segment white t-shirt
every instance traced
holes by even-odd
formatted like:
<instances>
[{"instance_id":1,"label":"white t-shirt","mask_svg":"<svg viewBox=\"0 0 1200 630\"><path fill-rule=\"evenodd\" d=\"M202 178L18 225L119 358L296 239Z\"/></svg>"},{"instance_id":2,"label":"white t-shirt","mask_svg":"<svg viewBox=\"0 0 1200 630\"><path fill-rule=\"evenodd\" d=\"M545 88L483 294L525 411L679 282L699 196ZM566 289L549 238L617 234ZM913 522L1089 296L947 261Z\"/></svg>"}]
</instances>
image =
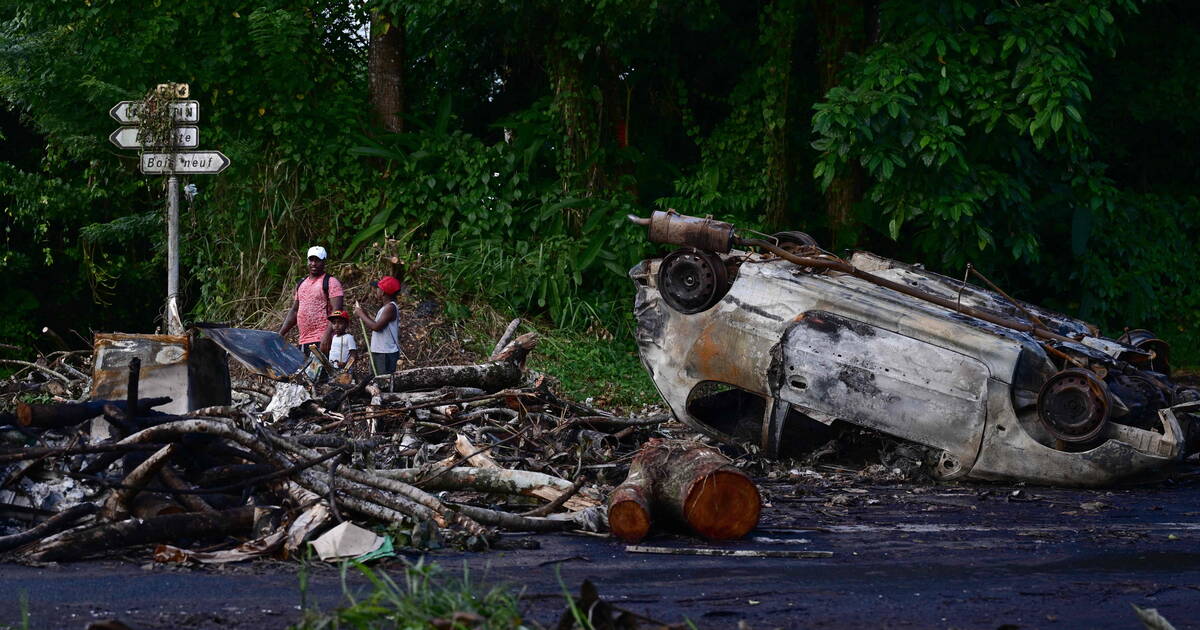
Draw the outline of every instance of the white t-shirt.
<instances>
[{"instance_id":1,"label":"white t-shirt","mask_svg":"<svg viewBox=\"0 0 1200 630\"><path fill-rule=\"evenodd\" d=\"M332 341L328 358L338 366L344 366L349 358L350 351L358 349L353 335L346 333L339 335L334 335Z\"/></svg>"}]
</instances>

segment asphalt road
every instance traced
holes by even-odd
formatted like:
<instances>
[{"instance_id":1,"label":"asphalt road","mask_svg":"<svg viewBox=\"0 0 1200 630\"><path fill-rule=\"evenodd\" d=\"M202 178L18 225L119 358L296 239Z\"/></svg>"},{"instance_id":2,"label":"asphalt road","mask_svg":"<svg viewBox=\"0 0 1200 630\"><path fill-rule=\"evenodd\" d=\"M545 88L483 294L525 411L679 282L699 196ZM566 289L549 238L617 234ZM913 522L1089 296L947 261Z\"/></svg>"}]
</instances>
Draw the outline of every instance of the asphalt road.
<instances>
[{"instance_id":1,"label":"asphalt road","mask_svg":"<svg viewBox=\"0 0 1200 630\"><path fill-rule=\"evenodd\" d=\"M820 628L1141 628L1131 605L1156 609L1179 629L1200 628L1200 468L1194 466L1171 481L1100 491L990 485L890 483L833 473L761 484L768 502L760 527L746 541L712 546L681 536L659 534L642 544L681 548L715 548L772 551L830 551L827 558L717 557L628 553L624 544L608 538L565 534L502 538L509 550L484 553L434 552L428 557L455 572L466 562L474 579L505 582L523 590L530 619L551 627L564 607L563 584L573 591L587 578L611 604L663 622L691 621L700 628ZM117 618L134 628L284 628L300 615L296 565L274 561L201 569L154 566L138 553L131 561L95 561L46 567L0 565L0 624L19 621L18 593L26 591L32 628L83 628L92 619ZM327 566L314 569L310 596L327 609L342 598L338 570ZM352 590L363 583L351 578ZM515 549L533 543L538 549Z\"/></svg>"}]
</instances>

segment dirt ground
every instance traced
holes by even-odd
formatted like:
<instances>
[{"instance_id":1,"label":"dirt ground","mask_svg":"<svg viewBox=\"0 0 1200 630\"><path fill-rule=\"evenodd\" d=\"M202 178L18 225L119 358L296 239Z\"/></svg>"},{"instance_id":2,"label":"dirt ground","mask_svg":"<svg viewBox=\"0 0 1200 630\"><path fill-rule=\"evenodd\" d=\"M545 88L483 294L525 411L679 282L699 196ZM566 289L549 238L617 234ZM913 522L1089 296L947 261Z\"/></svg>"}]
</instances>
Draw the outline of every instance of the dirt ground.
<instances>
[{"instance_id":1,"label":"dirt ground","mask_svg":"<svg viewBox=\"0 0 1200 630\"><path fill-rule=\"evenodd\" d=\"M869 480L852 473L797 471L788 479L761 482L767 504L760 526L745 540L714 546L681 536L660 533L642 544L681 548L830 551L828 558L751 558L634 554L613 538L567 534L503 536L502 549L484 553L440 551L426 555L452 571L468 565L474 580L505 582L523 590L530 620L551 627L564 607L563 585L575 592L585 578L594 581L602 597L618 606L664 622L690 621L704 628L846 628L1140 628L1131 605L1158 610L1179 629L1200 627L1200 465L1191 463L1171 479L1107 490L1057 489L1006 485L889 483ZM0 566L0 623L16 624L20 616L19 593L25 591L32 628L81 628L92 619L117 618L133 628L282 628L298 619L300 600L296 564L270 561L214 568L190 569L150 565L146 555L133 554L126 562L109 560L37 568L10 564ZM322 608L333 608L342 598L338 569L324 565L313 570L311 596ZM398 572L397 559L377 565ZM351 588L362 588L362 579L350 579Z\"/></svg>"}]
</instances>

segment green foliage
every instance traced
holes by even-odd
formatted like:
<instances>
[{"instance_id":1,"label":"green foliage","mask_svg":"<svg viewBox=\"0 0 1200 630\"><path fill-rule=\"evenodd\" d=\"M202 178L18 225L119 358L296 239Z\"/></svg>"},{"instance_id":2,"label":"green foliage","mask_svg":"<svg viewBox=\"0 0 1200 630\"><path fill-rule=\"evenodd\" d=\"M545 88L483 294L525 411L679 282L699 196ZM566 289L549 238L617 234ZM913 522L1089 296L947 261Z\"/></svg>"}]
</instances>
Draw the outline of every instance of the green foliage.
<instances>
[{"instance_id":1,"label":"green foliage","mask_svg":"<svg viewBox=\"0 0 1200 630\"><path fill-rule=\"evenodd\" d=\"M402 234L416 251L435 260L454 290L496 298L499 306L518 312L545 312L559 325L583 328L598 320L607 325L617 325L625 309L612 303L626 283L625 273L641 253L643 238L626 222L625 214L638 211L622 194L609 199L571 196L560 188L546 152L548 123L535 118L512 121L512 141L489 144L460 130L449 130L448 102L444 102L439 117L425 129L389 136L356 149L357 154L387 161L382 207L351 242L349 254L372 239Z\"/></svg>"},{"instance_id":2,"label":"green foliage","mask_svg":"<svg viewBox=\"0 0 1200 630\"><path fill-rule=\"evenodd\" d=\"M358 564L352 565L370 582L370 590L364 595L347 584L347 574L351 567L350 563L342 564L343 593L347 603L333 612L323 613L306 609L304 619L295 627L299 630L320 630L330 628L383 628L423 630L430 627L433 619L449 620L455 612L479 615L481 623L472 627L503 629L524 628L519 606L520 593L499 585L485 589L473 583L465 566L461 578L447 576L435 563L426 564L423 559L414 564L405 564L402 583L398 583L385 573Z\"/></svg>"},{"instance_id":3,"label":"green foliage","mask_svg":"<svg viewBox=\"0 0 1200 630\"><path fill-rule=\"evenodd\" d=\"M559 380L562 394L578 400L593 398L598 406L636 411L643 406L659 402L659 397L639 359L630 333L604 337L567 331L552 331L541 339L537 352L531 356L531 368L554 376Z\"/></svg>"},{"instance_id":4,"label":"green foliage","mask_svg":"<svg viewBox=\"0 0 1200 630\"><path fill-rule=\"evenodd\" d=\"M233 165L221 176L191 179L201 190L182 213L184 288L190 318L264 325L301 272L298 252L317 242L348 259L367 257L371 244L390 237L446 272L448 312L464 319L480 301L523 315L544 316L575 334L600 330L628 339L628 267L649 251L642 232L623 221L626 214L667 207L765 230L769 223L820 234L827 224L820 190L838 176L862 173L862 197L856 208L858 244L954 275L969 261L1022 298L1089 317L1116 331L1123 325L1156 327L1180 348L1188 347L1197 325L1188 271L1200 264L1194 249L1200 120L1195 111L1200 32L1188 2L1117 0L967 0L849 3L879 9L877 39L869 16L844 9L833 22L806 2L739 3L626 0L552 2L263 0L252 5L174 2L0 0L0 135L12 150L0 163L0 210L5 218L0 270L7 305L0 313L0 338L28 344L40 328L150 331L162 301L164 182L137 174L133 154L118 154L104 140L115 125L104 113L118 100L140 98L159 82L187 81L201 109L201 147L225 151ZM370 125L368 26L404 30L404 134L384 133ZM824 31L863 43L832 90L820 88Z\"/></svg>"}]
</instances>

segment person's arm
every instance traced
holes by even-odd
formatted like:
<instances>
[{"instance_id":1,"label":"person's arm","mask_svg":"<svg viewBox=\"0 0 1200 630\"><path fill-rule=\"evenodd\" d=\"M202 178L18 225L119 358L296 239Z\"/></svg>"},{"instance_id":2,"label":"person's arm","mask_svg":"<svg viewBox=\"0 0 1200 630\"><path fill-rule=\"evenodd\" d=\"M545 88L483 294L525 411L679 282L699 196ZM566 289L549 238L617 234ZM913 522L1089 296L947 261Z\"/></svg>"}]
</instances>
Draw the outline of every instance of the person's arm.
<instances>
[{"instance_id":1,"label":"person's arm","mask_svg":"<svg viewBox=\"0 0 1200 630\"><path fill-rule=\"evenodd\" d=\"M389 303L392 308L383 310L379 315L378 320L368 315L362 308L360 304L356 303L354 313L363 323L367 328L374 332L378 332L384 330L387 326L397 315L395 303Z\"/></svg>"},{"instance_id":2,"label":"person's arm","mask_svg":"<svg viewBox=\"0 0 1200 630\"><path fill-rule=\"evenodd\" d=\"M298 299L294 299L293 304L286 315L283 323L279 331L279 335L286 337L287 333L297 324L297 316L299 305Z\"/></svg>"},{"instance_id":3,"label":"person's arm","mask_svg":"<svg viewBox=\"0 0 1200 630\"><path fill-rule=\"evenodd\" d=\"M333 336L333 330L331 326L328 326L322 336L319 346L320 351L327 356L329 355L331 348Z\"/></svg>"},{"instance_id":4,"label":"person's arm","mask_svg":"<svg viewBox=\"0 0 1200 630\"><path fill-rule=\"evenodd\" d=\"M330 311L344 310L344 290L340 282L337 278L330 276L329 289L329 297Z\"/></svg>"},{"instance_id":5,"label":"person's arm","mask_svg":"<svg viewBox=\"0 0 1200 630\"><path fill-rule=\"evenodd\" d=\"M357 348L349 350L348 355L346 362L343 367L343 369L348 370L352 367L356 360L358 356L359 352Z\"/></svg>"}]
</instances>

